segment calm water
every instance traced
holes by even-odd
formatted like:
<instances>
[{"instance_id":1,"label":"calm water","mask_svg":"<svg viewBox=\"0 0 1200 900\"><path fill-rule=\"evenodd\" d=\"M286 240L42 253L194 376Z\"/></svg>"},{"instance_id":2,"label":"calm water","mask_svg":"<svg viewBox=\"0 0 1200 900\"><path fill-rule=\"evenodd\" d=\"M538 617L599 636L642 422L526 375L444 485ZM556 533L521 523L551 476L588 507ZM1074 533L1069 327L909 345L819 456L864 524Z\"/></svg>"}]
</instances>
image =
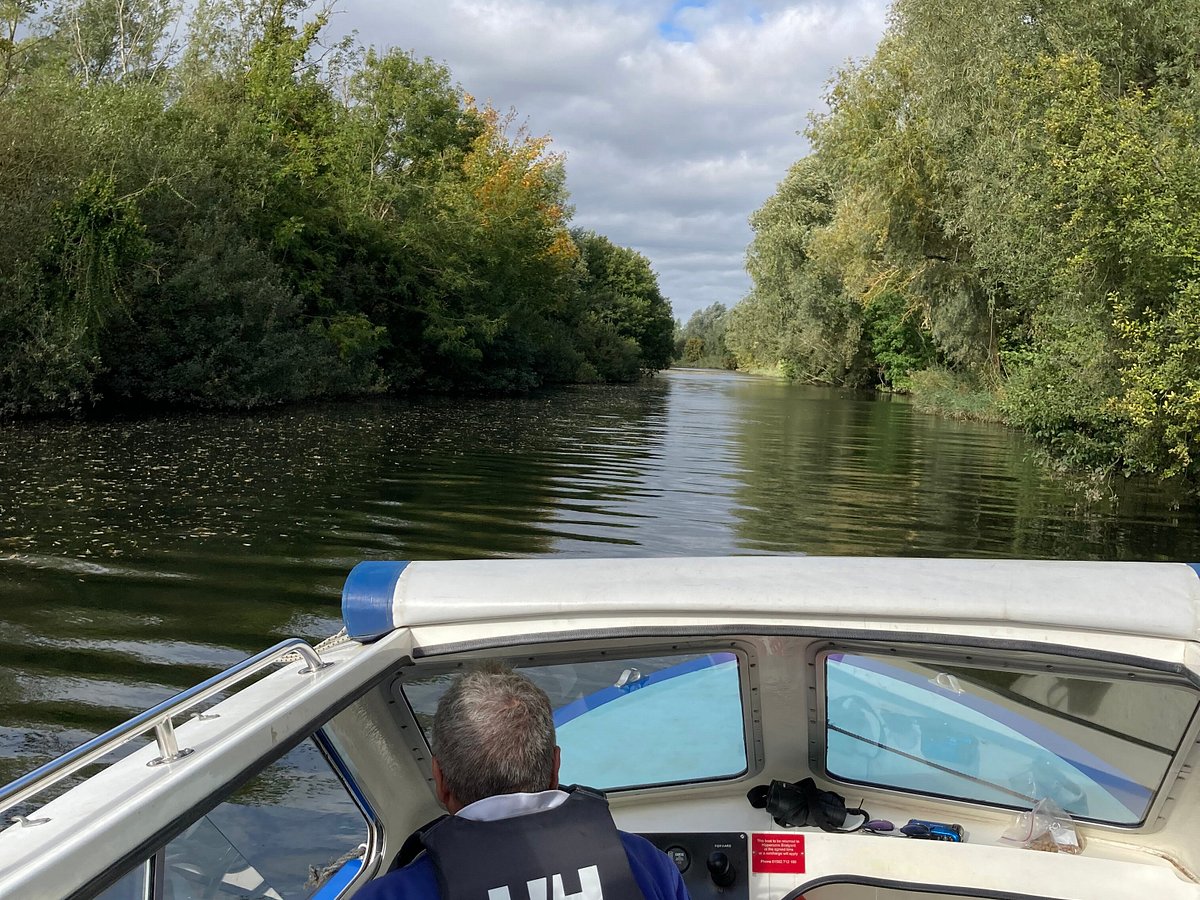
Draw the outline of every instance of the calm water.
<instances>
[{"instance_id":1,"label":"calm water","mask_svg":"<svg viewBox=\"0 0 1200 900\"><path fill-rule=\"evenodd\" d=\"M339 586L358 560L494 556L784 553L1200 560L1200 507L1148 485L1121 484L1116 497L1095 503L1038 471L1021 436L1000 428L947 421L914 413L907 404L724 374L681 371L635 387L574 389L524 399L388 401L232 417L187 416L101 425L41 425L0 428L0 783L284 636L324 637L339 628Z\"/></svg>"}]
</instances>

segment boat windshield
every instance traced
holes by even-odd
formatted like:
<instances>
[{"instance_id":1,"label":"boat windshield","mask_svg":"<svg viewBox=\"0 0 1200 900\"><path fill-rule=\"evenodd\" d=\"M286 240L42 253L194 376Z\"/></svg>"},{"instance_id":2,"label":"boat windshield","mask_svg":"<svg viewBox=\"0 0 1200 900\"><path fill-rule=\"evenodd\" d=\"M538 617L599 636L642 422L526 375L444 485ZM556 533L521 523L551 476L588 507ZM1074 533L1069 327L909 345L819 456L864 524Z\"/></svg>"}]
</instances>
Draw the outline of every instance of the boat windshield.
<instances>
[{"instance_id":1,"label":"boat windshield","mask_svg":"<svg viewBox=\"0 0 1200 900\"><path fill-rule=\"evenodd\" d=\"M1140 679L1064 674L1048 666L1039 671L943 663L861 653L830 653L824 657L826 716L826 769L835 779L1015 808L1026 808L1047 797L1076 817L1125 826L1143 822L1197 710L1197 694L1188 688Z\"/></svg>"},{"instance_id":2,"label":"boat windshield","mask_svg":"<svg viewBox=\"0 0 1200 900\"><path fill-rule=\"evenodd\" d=\"M738 658L733 652L659 655L524 666L517 669L545 690L551 700L562 758L561 783L576 783L607 790L738 777L748 769ZM402 690L429 742L433 714L452 677L448 675L403 682Z\"/></svg>"}]
</instances>

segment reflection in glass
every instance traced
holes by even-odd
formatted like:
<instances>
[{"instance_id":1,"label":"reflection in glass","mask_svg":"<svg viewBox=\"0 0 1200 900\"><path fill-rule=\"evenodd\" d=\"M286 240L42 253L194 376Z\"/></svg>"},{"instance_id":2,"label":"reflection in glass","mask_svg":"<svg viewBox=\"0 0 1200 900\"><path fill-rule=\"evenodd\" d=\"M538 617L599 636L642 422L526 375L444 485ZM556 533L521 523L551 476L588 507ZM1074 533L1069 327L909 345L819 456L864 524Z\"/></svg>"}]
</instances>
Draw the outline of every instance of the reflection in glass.
<instances>
[{"instance_id":1,"label":"reflection in glass","mask_svg":"<svg viewBox=\"0 0 1200 900\"><path fill-rule=\"evenodd\" d=\"M560 782L604 789L732 777L742 774L747 766L738 661L732 652L611 659L523 667L518 670L547 692L551 702L562 759ZM442 675L406 681L401 688L429 742L436 704L450 686L452 677Z\"/></svg>"},{"instance_id":2,"label":"reflection in glass","mask_svg":"<svg viewBox=\"0 0 1200 900\"><path fill-rule=\"evenodd\" d=\"M1167 772L1198 704L1195 693L1184 688L1149 682L957 666L951 667L909 659L838 653L825 658L827 736L826 769L831 775L846 780L1023 809L1048 796L1073 816L1126 825L1142 822Z\"/></svg>"}]
</instances>

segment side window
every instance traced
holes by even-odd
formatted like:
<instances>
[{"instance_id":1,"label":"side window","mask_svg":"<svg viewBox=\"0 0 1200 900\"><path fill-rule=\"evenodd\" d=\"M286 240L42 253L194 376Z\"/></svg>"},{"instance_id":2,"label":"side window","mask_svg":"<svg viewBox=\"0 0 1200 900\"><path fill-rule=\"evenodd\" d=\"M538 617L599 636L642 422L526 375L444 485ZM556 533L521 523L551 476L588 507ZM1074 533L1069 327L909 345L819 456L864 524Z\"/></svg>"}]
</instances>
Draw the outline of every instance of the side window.
<instances>
[{"instance_id":1,"label":"side window","mask_svg":"<svg viewBox=\"0 0 1200 900\"><path fill-rule=\"evenodd\" d=\"M606 790L741 776L748 768L738 656L731 652L704 654L673 654L517 667L549 695L562 757L560 780ZM429 742L433 715L453 676L447 675L405 680L402 690Z\"/></svg>"},{"instance_id":2,"label":"side window","mask_svg":"<svg viewBox=\"0 0 1200 900\"><path fill-rule=\"evenodd\" d=\"M826 714L826 771L843 780L1003 806L1027 808L1040 799L1051 798L1073 816L1119 825L1136 825L1144 819L1175 758L1197 709L1197 693L1187 688L1135 678L1132 673L1109 677L1064 673L1049 665L1039 671L984 665L951 665L909 657L832 652L823 658Z\"/></svg>"},{"instance_id":3,"label":"side window","mask_svg":"<svg viewBox=\"0 0 1200 900\"><path fill-rule=\"evenodd\" d=\"M150 896L148 892L151 885L151 863L147 861L140 864L116 882L96 896L96 900L146 900Z\"/></svg>"},{"instance_id":4,"label":"side window","mask_svg":"<svg viewBox=\"0 0 1200 900\"><path fill-rule=\"evenodd\" d=\"M311 739L295 748L169 843L165 849L165 900L222 900L226 898L252 898L256 900L333 900L360 869L368 837L368 824L347 789Z\"/></svg>"}]
</instances>

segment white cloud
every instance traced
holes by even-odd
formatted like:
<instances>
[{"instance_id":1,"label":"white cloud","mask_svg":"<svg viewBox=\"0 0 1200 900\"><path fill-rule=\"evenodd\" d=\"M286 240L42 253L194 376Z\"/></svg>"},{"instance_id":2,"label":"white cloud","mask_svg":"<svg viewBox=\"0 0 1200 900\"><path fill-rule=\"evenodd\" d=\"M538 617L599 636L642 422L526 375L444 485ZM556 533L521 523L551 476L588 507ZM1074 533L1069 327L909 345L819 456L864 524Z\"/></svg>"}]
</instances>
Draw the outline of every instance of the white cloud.
<instances>
[{"instance_id":1,"label":"white cloud","mask_svg":"<svg viewBox=\"0 0 1200 900\"><path fill-rule=\"evenodd\" d=\"M822 107L823 86L834 69L848 58L870 55L885 23L884 0L794 2L719 0L688 4L657 0L348 0L334 28L357 31L365 43L401 47L445 63L467 91L501 109L515 108L534 134L550 134L555 151L565 153L576 226L591 228L648 255L679 318L716 300L732 306L749 287L741 264L751 234L746 219L771 193L791 162L806 152L802 131L809 111Z\"/></svg>"}]
</instances>

